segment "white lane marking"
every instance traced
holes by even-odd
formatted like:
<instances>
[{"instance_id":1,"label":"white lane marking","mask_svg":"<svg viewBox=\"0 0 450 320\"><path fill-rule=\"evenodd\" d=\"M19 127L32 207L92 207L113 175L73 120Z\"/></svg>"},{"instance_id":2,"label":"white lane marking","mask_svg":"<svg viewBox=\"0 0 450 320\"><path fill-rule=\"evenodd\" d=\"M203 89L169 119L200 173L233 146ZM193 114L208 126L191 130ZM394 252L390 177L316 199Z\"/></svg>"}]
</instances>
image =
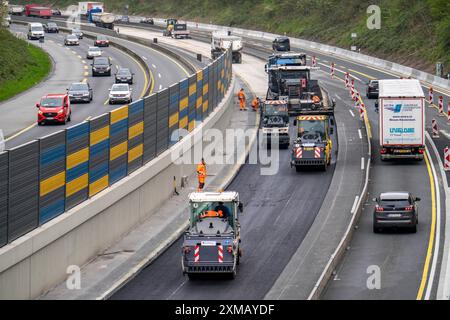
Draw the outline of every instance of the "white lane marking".
<instances>
[{"instance_id":1,"label":"white lane marking","mask_svg":"<svg viewBox=\"0 0 450 320\"><path fill-rule=\"evenodd\" d=\"M362 139L362 134L361 129L358 129L359 138Z\"/></svg>"},{"instance_id":2,"label":"white lane marking","mask_svg":"<svg viewBox=\"0 0 450 320\"><path fill-rule=\"evenodd\" d=\"M359 199L359 195L358 195L354 197L356 198L355 199L351 210L351 214L355 214L354 213L356 209L357 204Z\"/></svg>"},{"instance_id":3,"label":"white lane marking","mask_svg":"<svg viewBox=\"0 0 450 320\"><path fill-rule=\"evenodd\" d=\"M355 115L352 110L349 109L349 111L353 118L354 116L355 118Z\"/></svg>"},{"instance_id":4,"label":"white lane marking","mask_svg":"<svg viewBox=\"0 0 450 320\"><path fill-rule=\"evenodd\" d=\"M161 78L161 74L159 73L158 72L158 77Z\"/></svg>"},{"instance_id":5,"label":"white lane marking","mask_svg":"<svg viewBox=\"0 0 450 320\"><path fill-rule=\"evenodd\" d=\"M58 43L59 46L62 47L63 47L63 45Z\"/></svg>"},{"instance_id":6,"label":"white lane marking","mask_svg":"<svg viewBox=\"0 0 450 320\"><path fill-rule=\"evenodd\" d=\"M152 64L152 67L156 69L157 68L155 64Z\"/></svg>"},{"instance_id":7,"label":"white lane marking","mask_svg":"<svg viewBox=\"0 0 450 320\"><path fill-rule=\"evenodd\" d=\"M337 94L335 94L336 98L340 100L342 100L340 96Z\"/></svg>"},{"instance_id":8,"label":"white lane marking","mask_svg":"<svg viewBox=\"0 0 450 320\"><path fill-rule=\"evenodd\" d=\"M119 68L119 66L117 64L116 67L117 71Z\"/></svg>"},{"instance_id":9,"label":"white lane marking","mask_svg":"<svg viewBox=\"0 0 450 320\"><path fill-rule=\"evenodd\" d=\"M147 58L144 56L142 56L143 59L147 61Z\"/></svg>"},{"instance_id":10,"label":"white lane marking","mask_svg":"<svg viewBox=\"0 0 450 320\"><path fill-rule=\"evenodd\" d=\"M440 192L441 190L437 179L437 175L434 164L433 160L430 156L429 158L434 180L435 187L436 201L436 218L435 245L433 253L433 257L432 264L428 280L427 291L426 289L425 300L429 300L430 298L432 287L434 280L437 262L437 258L439 254L440 238L440 218L441 214L440 209ZM427 155L430 155L427 146L426 148Z\"/></svg>"},{"instance_id":11,"label":"white lane marking","mask_svg":"<svg viewBox=\"0 0 450 320\"><path fill-rule=\"evenodd\" d=\"M160 84L159 86L159 90L162 90L162 85Z\"/></svg>"},{"instance_id":12,"label":"white lane marking","mask_svg":"<svg viewBox=\"0 0 450 320\"><path fill-rule=\"evenodd\" d=\"M444 130L439 130L441 133L449 139L450 139L450 134L448 133Z\"/></svg>"},{"instance_id":13,"label":"white lane marking","mask_svg":"<svg viewBox=\"0 0 450 320\"><path fill-rule=\"evenodd\" d=\"M365 166L365 160L363 156L361 159L361 170L364 170Z\"/></svg>"}]
</instances>

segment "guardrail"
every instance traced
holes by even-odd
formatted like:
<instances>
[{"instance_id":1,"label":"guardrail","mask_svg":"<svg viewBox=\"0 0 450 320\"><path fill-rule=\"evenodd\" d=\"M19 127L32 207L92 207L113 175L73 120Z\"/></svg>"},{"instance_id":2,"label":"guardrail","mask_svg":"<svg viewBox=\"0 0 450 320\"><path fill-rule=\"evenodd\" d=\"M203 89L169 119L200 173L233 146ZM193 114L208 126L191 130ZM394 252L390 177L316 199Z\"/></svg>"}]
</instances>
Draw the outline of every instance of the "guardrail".
<instances>
[{"instance_id":1,"label":"guardrail","mask_svg":"<svg viewBox=\"0 0 450 320\"><path fill-rule=\"evenodd\" d=\"M0 153L0 248L53 219L70 209L109 187L155 158L178 141L172 139L178 129L185 129L190 132L200 125L217 106L223 98L231 82L232 76L231 53L228 51L205 68L166 89L85 122L15 148Z\"/></svg>"}]
</instances>

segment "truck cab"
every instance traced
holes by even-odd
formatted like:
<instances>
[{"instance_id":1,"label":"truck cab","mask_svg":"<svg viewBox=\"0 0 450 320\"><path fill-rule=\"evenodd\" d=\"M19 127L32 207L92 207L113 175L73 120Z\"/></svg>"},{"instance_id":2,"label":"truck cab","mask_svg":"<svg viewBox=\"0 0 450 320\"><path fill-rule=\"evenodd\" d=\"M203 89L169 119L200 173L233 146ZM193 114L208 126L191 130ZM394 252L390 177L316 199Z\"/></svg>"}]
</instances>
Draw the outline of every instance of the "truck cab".
<instances>
[{"instance_id":1,"label":"truck cab","mask_svg":"<svg viewBox=\"0 0 450 320\"><path fill-rule=\"evenodd\" d=\"M264 142L266 143L268 147L273 143L273 139L278 139L278 143L280 147L288 147L290 143L289 128L289 116L287 102L286 100L267 100L262 103L261 108L261 119L260 125L262 130L262 134Z\"/></svg>"},{"instance_id":2,"label":"truck cab","mask_svg":"<svg viewBox=\"0 0 450 320\"><path fill-rule=\"evenodd\" d=\"M231 35L231 32L223 31L213 31L211 39L211 58L214 60L224 53L227 49L231 48L232 52L232 63L242 63L242 51L243 47L242 42L242 38L240 37Z\"/></svg>"},{"instance_id":3,"label":"truck cab","mask_svg":"<svg viewBox=\"0 0 450 320\"><path fill-rule=\"evenodd\" d=\"M182 253L182 266L183 274L187 274L189 278L201 273L216 273L227 274L234 278L237 272L237 267L241 254L240 246L241 240L240 233L239 212L243 212L243 206L239 199L239 193L231 191L229 192L194 192L189 195L189 228L185 233L183 238Z\"/></svg>"},{"instance_id":4,"label":"truck cab","mask_svg":"<svg viewBox=\"0 0 450 320\"><path fill-rule=\"evenodd\" d=\"M293 142L291 157L291 167L295 167L298 173L304 167L320 167L325 171L331 162L332 152L332 145L331 134L333 134L333 121L331 117L327 115L301 115L295 119L294 124L296 127L297 137Z\"/></svg>"},{"instance_id":5,"label":"truck cab","mask_svg":"<svg viewBox=\"0 0 450 320\"><path fill-rule=\"evenodd\" d=\"M172 36L172 34L175 24L177 24L178 20L173 18L168 18L170 19L166 19L166 27L163 32L163 36Z\"/></svg>"}]
</instances>

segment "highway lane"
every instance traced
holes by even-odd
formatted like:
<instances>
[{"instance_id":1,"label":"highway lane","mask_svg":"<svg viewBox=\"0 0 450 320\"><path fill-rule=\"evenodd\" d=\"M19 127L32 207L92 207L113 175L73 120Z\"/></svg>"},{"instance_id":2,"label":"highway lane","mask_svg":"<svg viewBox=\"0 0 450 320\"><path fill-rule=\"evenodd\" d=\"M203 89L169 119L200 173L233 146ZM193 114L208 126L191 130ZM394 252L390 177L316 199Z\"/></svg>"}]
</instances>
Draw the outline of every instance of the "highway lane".
<instances>
[{"instance_id":1,"label":"highway lane","mask_svg":"<svg viewBox=\"0 0 450 320\"><path fill-rule=\"evenodd\" d=\"M333 164L326 173L309 170L299 173L289 166L289 150L280 150L279 171L274 176L264 176L260 174L260 165L248 164L244 165L228 189L238 191L245 206L245 213L241 215L243 256L236 280L230 281L215 276L205 277L196 281L190 281L182 275L180 268L180 258L181 238L137 276L114 295L111 299L262 299L276 280L306 235L320 208L332 179L335 163L335 148L333 154ZM313 76L321 81L327 89L339 96L337 111L344 115L345 125L359 120L348 112L354 107L345 103L346 92L340 81L329 79L328 75L318 70ZM333 133L334 149L337 145L336 136ZM244 65L235 67L244 67L249 56L244 56ZM264 67L261 62L258 67Z\"/></svg>"},{"instance_id":2,"label":"highway lane","mask_svg":"<svg viewBox=\"0 0 450 320\"><path fill-rule=\"evenodd\" d=\"M94 100L88 104L72 104L73 110L72 121L65 126L57 125L37 127L35 122L36 112L34 105L40 99L36 97L31 101L24 102L32 106L28 112L33 113L33 117L25 125L17 125L13 135L9 134L6 147L10 148L36 138L41 137L104 113L120 106L116 105L111 106L107 104L108 90L114 81L114 77L92 77L90 62L85 57L88 47L93 45L93 40L86 38L80 41L80 46L74 46L63 48L63 42L66 34L61 32L60 34L46 34L46 41L60 51L63 50L67 58L78 59L77 63L82 63L82 74L66 82L64 90L71 82L82 81L88 81L94 90ZM133 86L133 99L136 100L142 97L146 86L150 86L152 93L168 87L172 84L185 78L188 72L183 65L171 58L157 51L144 46L127 41L120 41L126 46L141 57L148 67L151 73L148 79L144 74L143 68L134 58L114 47L102 48L104 54L112 58L113 71L120 67L129 67L135 74L135 82ZM21 119L16 109L8 114L12 121L8 125L14 125L15 119ZM71 71L74 67L73 62L57 66ZM25 31L25 27L15 26L18 31ZM68 72L69 76L72 71Z\"/></svg>"},{"instance_id":3,"label":"highway lane","mask_svg":"<svg viewBox=\"0 0 450 320\"><path fill-rule=\"evenodd\" d=\"M114 73L118 67L128 67L134 73L135 81L132 86L133 90L132 95L133 100L139 99L145 90L146 82L144 73L142 68L137 62L128 55L114 47L102 48L103 56L110 57L113 65L112 73L111 77L92 77L91 72L90 60L86 59L86 54L88 47L93 45L93 41L86 38L82 39L79 46L64 46L65 33L57 34L46 34L46 42L52 42L58 46L60 50L64 50L66 56L74 56L79 59L83 66L83 76L75 81L88 81L93 89L94 98L91 103L76 103L71 104L72 110L72 121L64 125L55 125L37 126L34 122L34 126L21 134L7 141L6 147L11 148L37 138L45 136L53 132L58 131L120 107L120 105L113 105L111 106L107 103L109 90L114 82ZM30 107L28 112L32 112L36 118L37 110L35 106L37 99ZM58 92L51 92L47 91L43 88L41 95L52 93L63 93L66 91ZM71 64L65 64L57 67L72 69ZM20 117L21 113L17 112L15 116Z\"/></svg>"}]
</instances>

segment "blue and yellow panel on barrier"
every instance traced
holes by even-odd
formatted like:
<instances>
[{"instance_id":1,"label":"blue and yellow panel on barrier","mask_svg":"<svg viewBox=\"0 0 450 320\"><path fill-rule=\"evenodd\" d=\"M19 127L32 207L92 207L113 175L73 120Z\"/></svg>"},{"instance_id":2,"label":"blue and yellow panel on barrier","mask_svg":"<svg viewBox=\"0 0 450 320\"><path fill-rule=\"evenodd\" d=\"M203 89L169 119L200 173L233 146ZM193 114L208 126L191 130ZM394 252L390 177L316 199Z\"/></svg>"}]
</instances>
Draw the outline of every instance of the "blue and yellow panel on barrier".
<instances>
[{"instance_id":1,"label":"blue and yellow panel on barrier","mask_svg":"<svg viewBox=\"0 0 450 320\"><path fill-rule=\"evenodd\" d=\"M109 160L110 138L110 114L108 113L93 119L89 121L90 125L90 136L89 159L89 197L93 196L105 189L109 186Z\"/></svg>"},{"instance_id":2,"label":"blue and yellow panel on barrier","mask_svg":"<svg viewBox=\"0 0 450 320\"><path fill-rule=\"evenodd\" d=\"M39 220L39 224L42 224L54 218L65 211L65 201L66 163L66 135L65 131L61 131L49 136L39 139L40 157L39 175L40 179Z\"/></svg>"},{"instance_id":3,"label":"blue and yellow panel on barrier","mask_svg":"<svg viewBox=\"0 0 450 320\"><path fill-rule=\"evenodd\" d=\"M179 138L178 133L180 114L179 115L180 92L180 84L176 84L169 87L169 104L168 108L169 118L169 135L170 145L175 144Z\"/></svg>"},{"instance_id":4,"label":"blue and yellow panel on barrier","mask_svg":"<svg viewBox=\"0 0 450 320\"><path fill-rule=\"evenodd\" d=\"M129 105L128 128L128 174L134 171L138 168L142 166L143 162L143 150L144 116L144 100L139 100L130 105Z\"/></svg>"},{"instance_id":5,"label":"blue and yellow panel on barrier","mask_svg":"<svg viewBox=\"0 0 450 320\"><path fill-rule=\"evenodd\" d=\"M188 131L191 132L196 126L196 111L197 89L197 75L195 74L189 78L188 103L189 112L188 115Z\"/></svg>"},{"instance_id":6,"label":"blue and yellow panel on barrier","mask_svg":"<svg viewBox=\"0 0 450 320\"><path fill-rule=\"evenodd\" d=\"M196 97L197 95L196 104L196 125L198 125L202 123L203 117L202 109L203 103L203 71L201 70L197 72L197 80L196 91L197 89Z\"/></svg>"},{"instance_id":7,"label":"blue and yellow panel on barrier","mask_svg":"<svg viewBox=\"0 0 450 320\"><path fill-rule=\"evenodd\" d=\"M66 193L65 192L66 202L65 209L67 210L87 199L89 195L88 190L89 160L89 123L85 122L70 128L66 130Z\"/></svg>"},{"instance_id":8,"label":"blue and yellow panel on barrier","mask_svg":"<svg viewBox=\"0 0 450 320\"><path fill-rule=\"evenodd\" d=\"M4 246L8 242L7 231L7 224L8 218L7 220L8 210L8 152L6 151L4 152L0 152L0 247Z\"/></svg>"},{"instance_id":9,"label":"blue and yellow panel on barrier","mask_svg":"<svg viewBox=\"0 0 450 320\"><path fill-rule=\"evenodd\" d=\"M144 146L143 163L144 164L150 161L156 157L157 151L157 112L158 94L156 93L144 99L144 125L143 142Z\"/></svg>"},{"instance_id":10,"label":"blue and yellow panel on barrier","mask_svg":"<svg viewBox=\"0 0 450 320\"><path fill-rule=\"evenodd\" d=\"M189 83L189 81L190 80L186 79L180 82L179 109L179 129L187 129L188 123L188 118L189 108L188 110L189 102L188 89Z\"/></svg>"},{"instance_id":11,"label":"blue and yellow panel on barrier","mask_svg":"<svg viewBox=\"0 0 450 320\"><path fill-rule=\"evenodd\" d=\"M202 105L203 121L209 114L209 78L210 74L209 73L210 69L211 68L207 67L203 69L203 80L202 99Z\"/></svg>"},{"instance_id":12,"label":"blue and yellow panel on barrier","mask_svg":"<svg viewBox=\"0 0 450 320\"><path fill-rule=\"evenodd\" d=\"M128 161L128 111L129 107L126 105L110 112L110 145L109 168L109 181L110 185L126 176L128 171L127 167Z\"/></svg>"}]
</instances>

